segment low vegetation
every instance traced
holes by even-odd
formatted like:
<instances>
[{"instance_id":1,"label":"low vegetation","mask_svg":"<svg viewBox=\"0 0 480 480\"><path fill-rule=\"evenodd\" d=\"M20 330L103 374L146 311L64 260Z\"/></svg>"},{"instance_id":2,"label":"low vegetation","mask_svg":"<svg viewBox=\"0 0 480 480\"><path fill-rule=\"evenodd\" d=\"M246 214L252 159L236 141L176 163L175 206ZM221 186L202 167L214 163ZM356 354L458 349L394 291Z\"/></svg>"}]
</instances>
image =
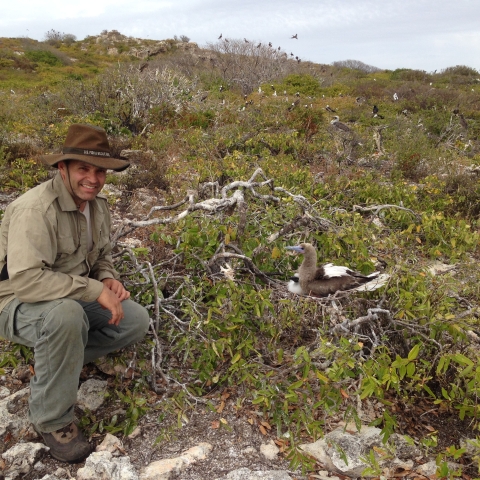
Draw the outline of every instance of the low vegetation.
<instances>
[{"instance_id":1,"label":"low vegetation","mask_svg":"<svg viewBox=\"0 0 480 480\"><path fill-rule=\"evenodd\" d=\"M108 56L108 34L78 42L71 36L50 34L44 42L0 38L0 191L26 190L47 178L38 158L40 153L59 149L70 123L83 122L103 126L110 135L114 151L137 150L136 168L109 178L123 193L111 203L127 210L139 187L149 188L153 199L140 215L124 221L114 233L117 266L134 297L152 310L152 332L148 340L136 350L137 376L127 389L116 394L128 407L123 420L84 418L87 428L130 433L143 413L153 406L146 400L152 391L163 399L165 410L180 417L200 403L219 411L224 393L235 399L235 409L263 428L271 429L287 443L293 465L312 466L295 446L323 435L327 417L334 413L359 423L358 402L374 399L384 405L374 422L383 429L386 442L391 433L400 430L401 411L414 404L427 405L440 414L468 420L472 432L478 431L480 374L478 347L480 284L479 253L480 173L480 88L477 71L462 65L431 73L406 69L386 71L352 60L323 65L302 61L276 47L223 38L203 49L184 50L189 37L165 41L171 46L163 52L140 59L131 54L132 40L115 36L116 53ZM339 294L327 299L292 296L284 286L302 260L288 254L284 247L305 241L316 244L321 260L346 265L366 273L379 269L391 275L386 287L372 292ZM447 460L462 458L471 465L480 454L479 440L469 457L457 444L437 446L439 472L445 472ZM4 354L0 364L5 369L32 358L14 344ZM427 447L435 446L439 439L431 432L416 440ZM335 113L350 131L340 130L330 123ZM133 249L126 238L140 237L143 246Z\"/></svg>"}]
</instances>

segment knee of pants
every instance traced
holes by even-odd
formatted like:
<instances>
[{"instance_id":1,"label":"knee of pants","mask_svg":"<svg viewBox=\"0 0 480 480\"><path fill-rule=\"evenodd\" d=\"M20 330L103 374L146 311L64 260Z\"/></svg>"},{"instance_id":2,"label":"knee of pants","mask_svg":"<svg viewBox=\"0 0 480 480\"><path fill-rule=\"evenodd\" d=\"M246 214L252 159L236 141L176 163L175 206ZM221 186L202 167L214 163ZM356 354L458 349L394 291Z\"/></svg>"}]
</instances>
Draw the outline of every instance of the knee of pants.
<instances>
[{"instance_id":1,"label":"knee of pants","mask_svg":"<svg viewBox=\"0 0 480 480\"><path fill-rule=\"evenodd\" d=\"M125 317L128 317L131 323L131 327L134 332L137 332L136 336L138 340L142 339L146 334L149 328L150 322L148 311L144 307L137 303L130 300L126 300L127 304L124 306L125 310Z\"/></svg>"},{"instance_id":2,"label":"knee of pants","mask_svg":"<svg viewBox=\"0 0 480 480\"><path fill-rule=\"evenodd\" d=\"M47 328L50 332L59 331L65 339L72 338L78 338L81 336L86 339L88 332L88 322L82 306L74 300L65 298L58 301L57 305L51 309L45 317L44 328Z\"/></svg>"}]
</instances>

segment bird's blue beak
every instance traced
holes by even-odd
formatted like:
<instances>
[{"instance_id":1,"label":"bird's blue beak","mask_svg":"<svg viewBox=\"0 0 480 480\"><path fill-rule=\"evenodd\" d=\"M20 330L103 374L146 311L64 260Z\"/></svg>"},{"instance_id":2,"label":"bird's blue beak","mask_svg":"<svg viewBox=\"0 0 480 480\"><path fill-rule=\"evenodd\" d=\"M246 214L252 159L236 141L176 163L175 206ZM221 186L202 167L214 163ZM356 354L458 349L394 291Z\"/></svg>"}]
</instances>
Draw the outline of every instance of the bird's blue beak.
<instances>
[{"instance_id":1,"label":"bird's blue beak","mask_svg":"<svg viewBox=\"0 0 480 480\"><path fill-rule=\"evenodd\" d=\"M287 246L285 249L294 251L298 253L304 253L304 249L300 246Z\"/></svg>"}]
</instances>

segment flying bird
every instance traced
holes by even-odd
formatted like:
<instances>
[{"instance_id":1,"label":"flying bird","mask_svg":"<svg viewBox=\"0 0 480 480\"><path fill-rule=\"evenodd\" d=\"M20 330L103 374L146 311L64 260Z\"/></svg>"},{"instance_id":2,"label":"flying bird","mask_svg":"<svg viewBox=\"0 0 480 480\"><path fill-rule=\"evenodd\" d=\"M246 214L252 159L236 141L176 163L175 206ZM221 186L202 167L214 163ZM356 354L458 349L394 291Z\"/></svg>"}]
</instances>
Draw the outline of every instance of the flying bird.
<instances>
[{"instance_id":1,"label":"flying bird","mask_svg":"<svg viewBox=\"0 0 480 480\"><path fill-rule=\"evenodd\" d=\"M221 33L218 38L219 39L223 38L222 37L222 33Z\"/></svg>"},{"instance_id":2,"label":"flying bird","mask_svg":"<svg viewBox=\"0 0 480 480\"><path fill-rule=\"evenodd\" d=\"M291 38L292 39L298 39L298 34L294 34L296 35L292 35Z\"/></svg>"},{"instance_id":3,"label":"flying bird","mask_svg":"<svg viewBox=\"0 0 480 480\"><path fill-rule=\"evenodd\" d=\"M339 116L334 116L330 123L332 125L338 129L347 132L351 132L351 130L348 126L343 123L339 121Z\"/></svg>"},{"instance_id":4,"label":"flying bird","mask_svg":"<svg viewBox=\"0 0 480 480\"><path fill-rule=\"evenodd\" d=\"M305 294L319 296L323 297L336 292L350 290L377 279L381 273L375 272L369 275L364 275L349 268L344 266L336 266L330 263L317 268L317 253L315 248L309 243L303 243L297 246L287 247L287 249L304 255L304 259L296 275L290 279L288 286L289 290L293 293L303 292ZM298 277L298 286L297 284L296 277Z\"/></svg>"}]
</instances>

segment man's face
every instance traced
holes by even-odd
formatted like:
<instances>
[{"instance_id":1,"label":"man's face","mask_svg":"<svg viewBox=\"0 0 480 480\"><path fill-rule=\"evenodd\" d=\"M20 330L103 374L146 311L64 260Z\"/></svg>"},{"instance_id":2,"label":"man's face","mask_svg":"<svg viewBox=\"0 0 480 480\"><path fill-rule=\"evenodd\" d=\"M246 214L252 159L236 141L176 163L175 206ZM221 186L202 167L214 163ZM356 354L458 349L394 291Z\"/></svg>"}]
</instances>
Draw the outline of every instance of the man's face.
<instances>
[{"instance_id":1,"label":"man's face","mask_svg":"<svg viewBox=\"0 0 480 480\"><path fill-rule=\"evenodd\" d=\"M100 168L81 161L73 160L58 162L58 168L61 174L65 186L72 196L77 206L83 209L85 202L93 200L103 187L106 179L106 169Z\"/></svg>"}]
</instances>

